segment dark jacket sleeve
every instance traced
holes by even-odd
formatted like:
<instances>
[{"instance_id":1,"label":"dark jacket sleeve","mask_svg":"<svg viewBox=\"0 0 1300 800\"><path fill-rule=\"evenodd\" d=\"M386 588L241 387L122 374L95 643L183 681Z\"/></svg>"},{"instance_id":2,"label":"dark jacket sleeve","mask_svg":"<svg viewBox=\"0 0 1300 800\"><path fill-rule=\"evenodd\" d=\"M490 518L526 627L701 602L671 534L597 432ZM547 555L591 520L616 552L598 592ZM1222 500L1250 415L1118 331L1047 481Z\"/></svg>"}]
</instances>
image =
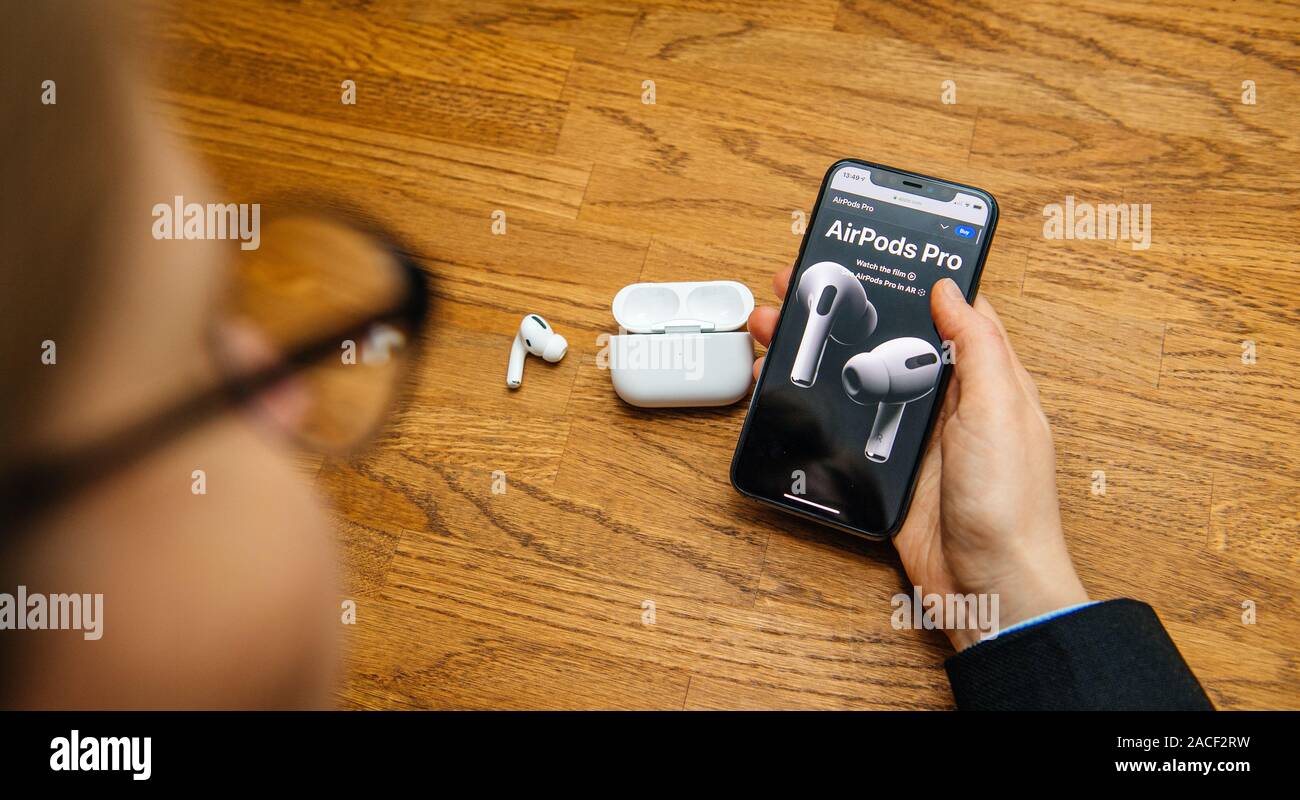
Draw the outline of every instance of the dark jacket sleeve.
<instances>
[{"instance_id":1,"label":"dark jacket sleeve","mask_svg":"<svg viewBox=\"0 0 1300 800\"><path fill-rule=\"evenodd\" d=\"M1131 709L1172 710L1214 710L1211 702L1149 605L1126 598L1096 604L977 644L951 657L945 664L957 705L961 710L1108 710Z\"/></svg>"}]
</instances>

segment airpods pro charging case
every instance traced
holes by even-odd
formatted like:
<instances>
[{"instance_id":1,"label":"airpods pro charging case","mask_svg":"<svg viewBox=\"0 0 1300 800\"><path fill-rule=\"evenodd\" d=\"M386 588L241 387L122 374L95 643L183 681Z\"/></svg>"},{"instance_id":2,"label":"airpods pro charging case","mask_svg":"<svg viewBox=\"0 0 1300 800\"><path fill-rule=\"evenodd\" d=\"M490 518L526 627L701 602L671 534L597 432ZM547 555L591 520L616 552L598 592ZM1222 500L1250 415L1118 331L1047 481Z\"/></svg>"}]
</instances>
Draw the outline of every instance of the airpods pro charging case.
<instances>
[{"instance_id":1,"label":"airpods pro charging case","mask_svg":"<svg viewBox=\"0 0 1300 800\"><path fill-rule=\"evenodd\" d=\"M623 287L613 299L612 312L622 331L609 338L609 370L615 391L626 403L641 407L721 406L733 403L745 396L752 381L753 349L751 336L742 329L755 305L752 293L745 285L734 281L639 283Z\"/></svg>"}]
</instances>

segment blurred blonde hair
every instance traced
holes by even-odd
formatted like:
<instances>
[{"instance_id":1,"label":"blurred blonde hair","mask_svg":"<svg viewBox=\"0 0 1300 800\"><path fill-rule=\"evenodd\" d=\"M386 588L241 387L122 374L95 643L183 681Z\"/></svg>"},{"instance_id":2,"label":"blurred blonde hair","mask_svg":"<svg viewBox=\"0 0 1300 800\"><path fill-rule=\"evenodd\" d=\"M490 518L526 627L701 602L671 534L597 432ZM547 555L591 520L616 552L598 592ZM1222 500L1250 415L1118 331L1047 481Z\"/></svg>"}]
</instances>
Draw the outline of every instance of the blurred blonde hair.
<instances>
[{"instance_id":1,"label":"blurred blonde hair","mask_svg":"<svg viewBox=\"0 0 1300 800\"><path fill-rule=\"evenodd\" d=\"M109 214L130 171L130 84L124 77L128 68L121 35L127 22L108 3L43 2L10 4L0 29L0 169L6 189L0 195L0 315L7 334L0 338L0 441L7 442L0 454L0 471L8 471L24 452L55 382L55 367L41 364L44 340L56 342L58 364L76 363L78 342L88 335L83 323L99 292L111 278L106 243L112 234ZM47 81L54 81L55 105L42 103Z\"/></svg>"}]
</instances>

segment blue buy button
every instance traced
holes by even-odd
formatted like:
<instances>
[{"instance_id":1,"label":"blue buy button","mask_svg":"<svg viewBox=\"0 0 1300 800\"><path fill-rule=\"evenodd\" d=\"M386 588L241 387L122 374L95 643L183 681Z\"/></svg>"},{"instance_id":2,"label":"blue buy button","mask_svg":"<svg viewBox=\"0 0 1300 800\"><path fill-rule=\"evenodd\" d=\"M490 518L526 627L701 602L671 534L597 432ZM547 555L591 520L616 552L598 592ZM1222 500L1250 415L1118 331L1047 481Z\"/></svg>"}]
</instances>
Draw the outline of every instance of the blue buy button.
<instances>
[{"instance_id":1,"label":"blue buy button","mask_svg":"<svg viewBox=\"0 0 1300 800\"><path fill-rule=\"evenodd\" d=\"M975 234L973 227L962 225L955 228L956 235L962 238L972 238Z\"/></svg>"}]
</instances>

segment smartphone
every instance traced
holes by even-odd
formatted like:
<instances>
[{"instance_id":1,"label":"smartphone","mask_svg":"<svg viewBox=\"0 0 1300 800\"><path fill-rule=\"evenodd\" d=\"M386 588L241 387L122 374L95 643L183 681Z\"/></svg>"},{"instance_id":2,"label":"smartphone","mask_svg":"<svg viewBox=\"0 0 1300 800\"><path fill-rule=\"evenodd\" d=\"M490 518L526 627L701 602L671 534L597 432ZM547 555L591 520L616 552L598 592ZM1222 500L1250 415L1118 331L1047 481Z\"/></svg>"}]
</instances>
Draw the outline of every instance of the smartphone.
<instances>
[{"instance_id":1,"label":"smartphone","mask_svg":"<svg viewBox=\"0 0 1300 800\"><path fill-rule=\"evenodd\" d=\"M992 194L977 188L859 160L842 160L831 166L823 180L811 220L807 225L781 314L730 465L732 485L742 494L864 537L882 539L894 535L906 516L923 452L942 401L952 362L952 349L939 338L930 314L930 290L940 278L953 278L970 302L974 297L997 222L998 207Z\"/></svg>"}]
</instances>

